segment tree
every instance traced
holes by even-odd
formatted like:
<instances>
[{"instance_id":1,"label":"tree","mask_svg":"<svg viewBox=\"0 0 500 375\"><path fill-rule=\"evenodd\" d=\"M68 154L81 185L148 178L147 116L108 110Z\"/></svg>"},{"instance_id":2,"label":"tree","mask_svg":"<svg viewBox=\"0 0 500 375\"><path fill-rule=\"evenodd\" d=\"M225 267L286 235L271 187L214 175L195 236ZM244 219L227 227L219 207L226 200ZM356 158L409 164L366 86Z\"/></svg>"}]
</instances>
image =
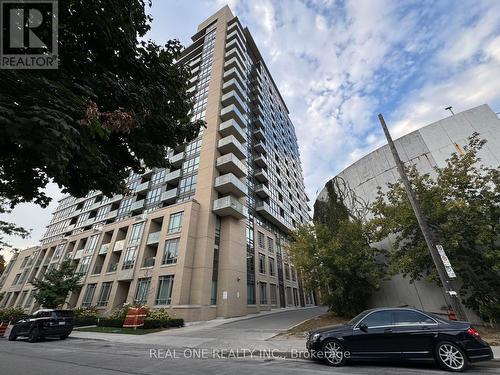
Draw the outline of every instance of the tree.
<instances>
[{"instance_id":1,"label":"tree","mask_svg":"<svg viewBox=\"0 0 500 375\"><path fill-rule=\"evenodd\" d=\"M7 199L12 207L21 202L34 202L45 207L51 199L42 190L51 179L65 192L80 198L92 190L99 190L108 195L125 191L123 181L131 169L139 173L146 167L168 167L166 147L175 147L196 137L203 122L189 120L193 104L188 91L189 70L176 62L183 48L177 40L171 40L163 47L142 39L150 28L151 17L145 14L145 0L60 0L58 4L59 14L59 68L55 70L0 70L0 191L0 196Z\"/></svg>"},{"instance_id":2,"label":"tree","mask_svg":"<svg viewBox=\"0 0 500 375\"><path fill-rule=\"evenodd\" d=\"M63 305L70 292L75 292L81 288L81 283L80 281L82 274L76 272L76 265L71 264L71 261L67 260L61 263L58 268L53 269L40 278L35 279L32 283L36 290L34 297L39 304L47 308L56 308Z\"/></svg>"},{"instance_id":3,"label":"tree","mask_svg":"<svg viewBox=\"0 0 500 375\"><path fill-rule=\"evenodd\" d=\"M460 294L466 305L480 313L486 320L495 321L500 317L500 244L498 240L500 235L500 168L487 168L481 164L478 154L485 143L475 132L470 138L463 154L454 153L447 161L443 169L436 168L434 178L427 174L421 175L414 166L408 169L408 174L422 209L427 218L434 236L444 247L455 271L460 278ZM391 235L394 239L390 268L392 272L409 276L411 281L423 278L439 283L437 273L402 184L398 182L394 184L388 184L388 191L384 194L379 187L378 196L372 207L374 217L369 226L372 239L376 241Z\"/></svg>"},{"instance_id":4,"label":"tree","mask_svg":"<svg viewBox=\"0 0 500 375\"><path fill-rule=\"evenodd\" d=\"M314 224L308 224L300 227L292 233L292 240L289 251L293 262L302 273L304 278L304 287L308 290L319 289L324 303L328 305L332 311L341 316L352 316L365 309L372 293L379 287L378 283L384 274L384 263L375 261L377 256L382 252L369 246L361 218L353 217L352 212L347 208L335 189L333 183L327 183L328 199L325 201L317 201L315 207Z\"/></svg>"}]
</instances>

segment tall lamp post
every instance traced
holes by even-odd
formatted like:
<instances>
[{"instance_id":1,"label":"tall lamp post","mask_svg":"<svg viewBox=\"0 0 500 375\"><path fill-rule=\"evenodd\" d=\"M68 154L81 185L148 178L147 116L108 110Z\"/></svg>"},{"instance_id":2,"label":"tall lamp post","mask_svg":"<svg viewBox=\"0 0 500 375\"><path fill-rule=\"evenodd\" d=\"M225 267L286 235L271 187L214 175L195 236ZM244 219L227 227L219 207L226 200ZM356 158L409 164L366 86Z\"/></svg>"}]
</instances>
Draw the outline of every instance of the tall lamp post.
<instances>
[{"instance_id":1,"label":"tall lamp post","mask_svg":"<svg viewBox=\"0 0 500 375\"><path fill-rule=\"evenodd\" d=\"M395 161L396 166L405 189L409 200L421 230L437 271L442 285L445 291L445 294L449 296L450 304L459 320L467 320L465 310L453 285L450 275L455 276L450 264L448 272L444 267L443 260L449 263L442 247L435 242L426 219L423 213L407 176L403 165L388 129L382 114L379 114L378 117L389 145L390 149Z\"/></svg>"}]
</instances>

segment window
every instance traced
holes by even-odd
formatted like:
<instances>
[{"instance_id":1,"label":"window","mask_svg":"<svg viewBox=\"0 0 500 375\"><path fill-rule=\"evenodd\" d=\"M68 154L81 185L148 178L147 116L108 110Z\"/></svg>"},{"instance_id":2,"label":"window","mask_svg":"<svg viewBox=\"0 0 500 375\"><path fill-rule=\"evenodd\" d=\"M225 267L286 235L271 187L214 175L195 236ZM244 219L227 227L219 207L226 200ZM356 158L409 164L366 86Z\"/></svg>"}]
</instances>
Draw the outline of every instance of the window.
<instances>
[{"instance_id":1,"label":"window","mask_svg":"<svg viewBox=\"0 0 500 375\"><path fill-rule=\"evenodd\" d=\"M277 286L274 284L270 284L270 296L272 306L277 304Z\"/></svg>"},{"instance_id":2,"label":"window","mask_svg":"<svg viewBox=\"0 0 500 375\"><path fill-rule=\"evenodd\" d=\"M134 299L134 303L142 305L146 304L148 296L151 279L152 278L142 278L138 280L138 282Z\"/></svg>"},{"instance_id":3,"label":"window","mask_svg":"<svg viewBox=\"0 0 500 375\"><path fill-rule=\"evenodd\" d=\"M16 275L13 281L12 285L16 285L18 282L21 275L21 273L20 273L16 274Z\"/></svg>"},{"instance_id":4,"label":"window","mask_svg":"<svg viewBox=\"0 0 500 375\"><path fill-rule=\"evenodd\" d=\"M96 221L100 221L106 218L106 216L110 210L111 206L109 205L101 207L97 210Z\"/></svg>"},{"instance_id":5,"label":"window","mask_svg":"<svg viewBox=\"0 0 500 375\"><path fill-rule=\"evenodd\" d=\"M197 179L197 175L193 175L182 179L181 180L179 184L179 194L183 194L187 192L195 190L196 186Z\"/></svg>"},{"instance_id":6,"label":"window","mask_svg":"<svg viewBox=\"0 0 500 375\"><path fill-rule=\"evenodd\" d=\"M270 237L268 237L268 251L270 252L274 252L274 242L272 238Z\"/></svg>"},{"instance_id":7,"label":"window","mask_svg":"<svg viewBox=\"0 0 500 375\"><path fill-rule=\"evenodd\" d=\"M95 283L93 284L88 284L81 304L81 307L86 307L91 306L91 305L94 295L96 289L96 285Z\"/></svg>"},{"instance_id":8,"label":"window","mask_svg":"<svg viewBox=\"0 0 500 375\"><path fill-rule=\"evenodd\" d=\"M258 233L258 244L259 248L264 249L265 247L265 241L264 237L265 238L263 233L259 232Z\"/></svg>"},{"instance_id":9,"label":"window","mask_svg":"<svg viewBox=\"0 0 500 375\"><path fill-rule=\"evenodd\" d=\"M291 287L286 287L286 301L287 305L291 305L293 304L292 295L292 291Z\"/></svg>"},{"instance_id":10,"label":"window","mask_svg":"<svg viewBox=\"0 0 500 375\"><path fill-rule=\"evenodd\" d=\"M289 280L290 278L290 272L289 265L285 263L284 266L285 272L285 276L286 280Z\"/></svg>"},{"instance_id":11,"label":"window","mask_svg":"<svg viewBox=\"0 0 500 375\"><path fill-rule=\"evenodd\" d=\"M135 224L132 226L132 230L131 235L129 240L129 244L134 244L140 242L142 235L144 227L144 222L140 222L140 223Z\"/></svg>"},{"instance_id":12,"label":"window","mask_svg":"<svg viewBox=\"0 0 500 375\"><path fill-rule=\"evenodd\" d=\"M427 316L418 312L410 310L395 310L394 313L394 325L405 325L428 324L432 324L436 323L434 320Z\"/></svg>"},{"instance_id":13,"label":"window","mask_svg":"<svg viewBox=\"0 0 500 375\"><path fill-rule=\"evenodd\" d=\"M170 275L168 276L163 276L159 277L159 281L157 294L155 302L156 305L166 305L171 303L171 297L173 285L174 275Z\"/></svg>"},{"instance_id":14,"label":"window","mask_svg":"<svg viewBox=\"0 0 500 375\"><path fill-rule=\"evenodd\" d=\"M85 253L93 253L96 247L98 239L100 235L94 235L90 237L86 245L86 248Z\"/></svg>"},{"instance_id":15,"label":"window","mask_svg":"<svg viewBox=\"0 0 500 375\"><path fill-rule=\"evenodd\" d=\"M17 306L18 307L22 307L23 305L23 303L27 295L28 291L23 291L18 301Z\"/></svg>"},{"instance_id":16,"label":"window","mask_svg":"<svg viewBox=\"0 0 500 375\"><path fill-rule=\"evenodd\" d=\"M52 260L56 260L59 259L62 254L63 250L64 250L65 244L58 244L56 248L53 255Z\"/></svg>"},{"instance_id":17,"label":"window","mask_svg":"<svg viewBox=\"0 0 500 375\"><path fill-rule=\"evenodd\" d=\"M112 287L112 282L104 282L101 287L101 289L97 304L100 307L107 306L110 295L110 294Z\"/></svg>"},{"instance_id":18,"label":"window","mask_svg":"<svg viewBox=\"0 0 500 375\"><path fill-rule=\"evenodd\" d=\"M267 286L265 282L259 282L259 290L260 300L260 304L267 304L267 294L266 292Z\"/></svg>"},{"instance_id":19,"label":"window","mask_svg":"<svg viewBox=\"0 0 500 375\"><path fill-rule=\"evenodd\" d=\"M162 188L160 187L157 188L149 191L148 192L146 196L146 204L149 205L159 202L161 198Z\"/></svg>"},{"instance_id":20,"label":"window","mask_svg":"<svg viewBox=\"0 0 500 375\"><path fill-rule=\"evenodd\" d=\"M156 171L156 172L153 176L151 182L152 185L162 184L166 176L166 170L164 169L160 169Z\"/></svg>"},{"instance_id":21,"label":"window","mask_svg":"<svg viewBox=\"0 0 500 375\"><path fill-rule=\"evenodd\" d=\"M122 270L129 269L133 268L135 261L137 253L137 246L131 246L133 247L128 247L126 250L122 267Z\"/></svg>"},{"instance_id":22,"label":"window","mask_svg":"<svg viewBox=\"0 0 500 375\"><path fill-rule=\"evenodd\" d=\"M119 209L117 214L120 215L124 214L130 211L132 203L132 198L128 198L130 199L125 199L121 201Z\"/></svg>"},{"instance_id":23,"label":"window","mask_svg":"<svg viewBox=\"0 0 500 375\"><path fill-rule=\"evenodd\" d=\"M362 320L361 324L366 324L368 328L369 327L388 326L389 326L393 324L392 315L392 311L390 310L381 310L383 311L378 311L370 314Z\"/></svg>"},{"instance_id":24,"label":"window","mask_svg":"<svg viewBox=\"0 0 500 375\"><path fill-rule=\"evenodd\" d=\"M255 305L255 286L254 282L249 281L248 283L247 281L247 304L251 305Z\"/></svg>"},{"instance_id":25,"label":"window","mask_svg":"<svg viewBox=\"0 0 500 375\"><path fill-rule=\"evenodd\" d=\"M294 267L292 265L291 268L291 275L292 281L296 281L296 272Z\"/></svg>"},{"instance_id":26,"label":"window","mask_svg":"<svg viewBox=\"0 0 500 375\"><path fill-rule=\"evenodd\" d=\"M177 262L178 250L180 238L176 238L174 239L170 239L166 241L165 242L164 254L163 257L162 264L172 264Z\"/></svg>"},{"instance_id":27,"label":"window","mask_svg":"<svg viewBox=\"0 0 500 375\"><path fill-rule=\"evenodd\" d=\"M84 274L88 271L90 263L92 256L87 256L82 258L78 272ZM50 272L48 268L46 273Z\"/></svg>"},{"instance_id":28,"label":"window","mask_svg":"<svg viewBox=\"0 0 500 375\"><path fill-rule=\"evenodd\" d=\"M182 225L183 212L179 212L177 213L171 214L170 217L168 229L168 233L173 233L181 231Z\"/></svg>"},{"instance_id":29,"label":"window","mask_svg":"<svg viewBox=\"0 0 500 375\"><path fill-rule=\"evenodd\" d=\"M274 258L270 257L269 258L269 275L271 276L275 276L275 263Z\"/></svg>"},{"instance_id":30,"label":"window","mask_svg":"<svg viewBox=\"0 0 500 375\"><path fill-rule=\"evenodd\" d=\"M265 255L260 253L259 254L259 272L265 274L263 273L267 273L266 272Z\"/></svg>"},{"instance_id":31,"label":"window","mask_svg":"<svg viewBox=\"0 0 500 375\"><path fill-rule=\"evenodd\" d=\"M32 290L29 295L24 305L24 308L28 308L32 306L31 305L33 301L34 297L34 290Z\"/></svg>"},{"instance_id":32,"label":"window","mask_svg":"<svg viewBox=\"0 0 500 375\"><path fill-rule=\"evenodd\" d=\"M183 172L183 175L185 175L194 171L198 169L198 166L200 157L198 156L194 158L186 161L185 161L182 168Z\"/></svg>"}]
</instances>

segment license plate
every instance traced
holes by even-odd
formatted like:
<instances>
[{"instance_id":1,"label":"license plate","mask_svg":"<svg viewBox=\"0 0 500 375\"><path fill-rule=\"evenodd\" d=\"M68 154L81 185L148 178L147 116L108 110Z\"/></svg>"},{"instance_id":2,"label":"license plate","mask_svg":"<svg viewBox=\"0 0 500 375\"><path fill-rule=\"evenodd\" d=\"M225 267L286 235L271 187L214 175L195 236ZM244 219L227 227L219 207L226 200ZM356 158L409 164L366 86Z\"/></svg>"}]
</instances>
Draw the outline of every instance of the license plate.
<instances>
[{"instance_id":1,"label":"license plate","mask_svg":"<svg viewBox=\"0 0 500 375\"><path fill-rule=\"evenodd\" d=\"M62 321L57 324L61 325L65 325L65 323L66 322Z\"/></svg>"}]
</instances>

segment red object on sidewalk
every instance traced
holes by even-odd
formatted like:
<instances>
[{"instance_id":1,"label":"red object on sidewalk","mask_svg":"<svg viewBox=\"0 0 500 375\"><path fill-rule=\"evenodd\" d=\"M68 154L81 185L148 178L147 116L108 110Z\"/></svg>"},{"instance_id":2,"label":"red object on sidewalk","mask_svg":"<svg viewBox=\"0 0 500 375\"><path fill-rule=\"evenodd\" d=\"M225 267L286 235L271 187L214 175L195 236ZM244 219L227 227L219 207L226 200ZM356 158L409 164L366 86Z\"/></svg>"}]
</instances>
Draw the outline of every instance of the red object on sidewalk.
<instances>
[{"instance_id":1,"label":"red object on sidewalk","mask_svg":"<svg viewBox=\"0 0 500 375\"><path fill-rule=\"evenodd\" d=\"M8 326L9 326L10 322L9 322L4 321L0 322L0 337L3 337L6 331Z\"/></svg>"},{"instance_id":2,"label":"red object on sidewalk","mask_svg":"<svg viewBox=\"0 0 500 375\"><path fill-rule=\"evenodd\" d=\"M124 328L136 328L144 325L144 320L146 316L147 310L145 307L141 307L137 308L129 307L123 325Z\"/></svg>"},{"instance_id":3,"label":"red object on sidewalk","mask_svg":"<svg viewBox=\"0 0 500 375\"><path fill-rule=\"evenodd\" d=\"M449 309L448 312L448 319L451 320L455 320L456 322L457 318L456 315L454 311L455 310Z\"/></svg>"}]
</instances>

